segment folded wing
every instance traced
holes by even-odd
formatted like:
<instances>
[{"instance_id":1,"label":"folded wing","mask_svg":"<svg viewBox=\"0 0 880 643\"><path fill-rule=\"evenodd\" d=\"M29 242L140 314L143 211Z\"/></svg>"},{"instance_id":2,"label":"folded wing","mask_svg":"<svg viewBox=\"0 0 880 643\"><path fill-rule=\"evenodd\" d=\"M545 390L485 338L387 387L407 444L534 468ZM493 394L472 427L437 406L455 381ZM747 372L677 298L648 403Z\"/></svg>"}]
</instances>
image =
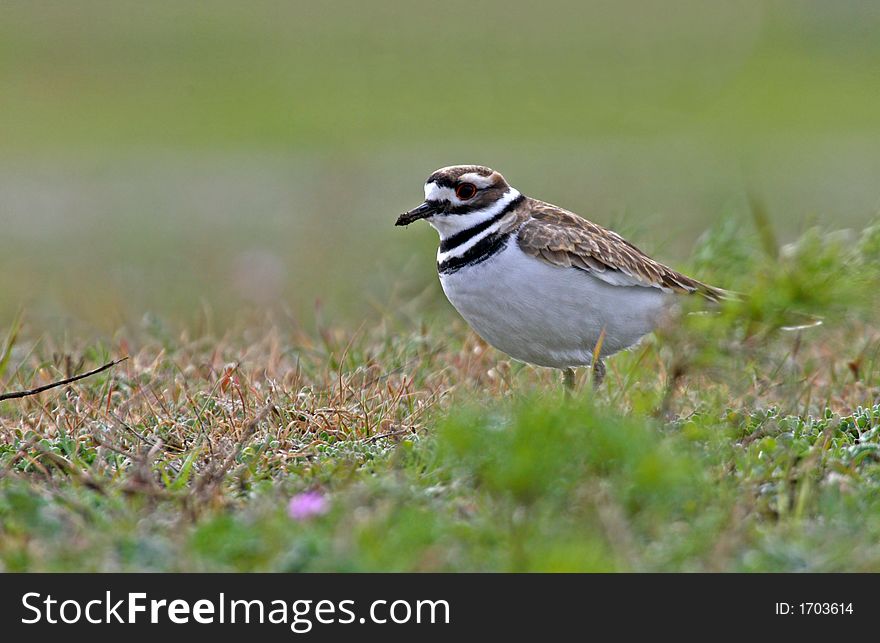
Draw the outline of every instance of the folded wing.
<instances>
[{"instance_id":1,"label":"folded wing","mask_svg":"<svg viewBox=\"0 0 880 643\"><path fill-rule=\"evenodd\" d=\"M712 301L728 298L727 292L681 274L649 257L619 235L557 206L531 199L528 207L522 209L531 215L520 222L516 242L525 253L553 265L583 270L613 285L624 286L653 287L672 292L700 295Z\"/></svg>"}]
</instances>

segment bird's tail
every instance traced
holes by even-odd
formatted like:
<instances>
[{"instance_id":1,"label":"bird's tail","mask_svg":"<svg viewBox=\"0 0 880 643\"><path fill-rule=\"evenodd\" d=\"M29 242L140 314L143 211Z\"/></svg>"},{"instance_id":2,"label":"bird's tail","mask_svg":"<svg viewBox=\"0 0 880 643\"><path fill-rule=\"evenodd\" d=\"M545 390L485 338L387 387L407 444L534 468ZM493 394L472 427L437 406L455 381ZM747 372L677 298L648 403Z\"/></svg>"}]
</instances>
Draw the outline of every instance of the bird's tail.
<instances>
[{"instance_id":1,"label":"bird's tail","mask_svg":"<svg viewBox=\"0 0 880 643\"><path fill-rule=\"evenodd\" d=\"M743 301L748 298L745 294L712 286L701 282L695 281L695 288L693 292L700 295L706 299L713 302L728 301Z\"/></svg>"}]
</instances>

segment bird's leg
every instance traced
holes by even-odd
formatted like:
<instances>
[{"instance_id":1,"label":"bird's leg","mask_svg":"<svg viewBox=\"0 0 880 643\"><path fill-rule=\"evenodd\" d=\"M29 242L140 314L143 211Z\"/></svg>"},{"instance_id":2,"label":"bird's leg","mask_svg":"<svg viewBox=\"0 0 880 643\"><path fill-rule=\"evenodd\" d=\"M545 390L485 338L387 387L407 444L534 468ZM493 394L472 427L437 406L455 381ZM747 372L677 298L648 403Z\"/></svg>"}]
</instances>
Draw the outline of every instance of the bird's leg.
<instances>
[{"instance_id":1,"label":"bird's leg","mask_svg":"<svg viewBox=\"0 0 880 643\"><path fill-rule=\"evenodd\" d=\"M591 377L594 390L598 390L604 380L606 372L606 368L603 359L596 359L591 366Z\"/></svg>"},{"instance_id":2,"label":"bird's leg","mask_svg":"<svg viewBox=\"0 0 880 643\"><path fill-rule=\"evenodd\" d=\"M564 388L565 392L566 399L570 399L575 387L575 373L574 369L569 367L569 368L562 369L563 373Z\"/></svg>"}]
</instances>

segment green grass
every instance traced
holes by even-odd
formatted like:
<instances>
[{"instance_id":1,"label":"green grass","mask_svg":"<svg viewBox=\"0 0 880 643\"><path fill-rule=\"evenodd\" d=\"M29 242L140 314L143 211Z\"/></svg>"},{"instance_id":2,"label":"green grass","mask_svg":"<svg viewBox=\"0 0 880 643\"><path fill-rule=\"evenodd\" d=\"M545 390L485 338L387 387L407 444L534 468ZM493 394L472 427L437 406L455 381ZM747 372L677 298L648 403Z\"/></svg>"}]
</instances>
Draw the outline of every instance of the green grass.
<instances>
[{"instance_id":1,"label":"green grass","mask_svg":"<svg viewBox=\"0 0 880 643\"><path fill-rule=\"evenodd\" d=\"M163 327L120 332L111 342L73 350L91 364L124 352L133 357L114 371L56 393L0 405L0 566L7 570L565 570L877 571L880 567L878 504L880 485L879 335L871 323L877 303L866 295L880 286L877 226L847 240L814 231L778 254L762 251L756 234L730 237L731 226L718 226L695 255L703 272L735 287L755 284L754 297L705 315L686 315L638 348L611 359L607 385L594 396L587 385L572 402L562 399L557 373L510 363L459 325L418 328L398 316L357 332L327 327L312 335L280 319L248 319L221 338ZM49 338L35 339L26 320L12 348L8 381L16 387L49 379L73 368ZM308 489L325 495L329 511L304 521L287 515L288 499ZM800 331L779 330L780 325L804 320L804 313L823 315L824 325Z\"/></svg>"}]
</instances>

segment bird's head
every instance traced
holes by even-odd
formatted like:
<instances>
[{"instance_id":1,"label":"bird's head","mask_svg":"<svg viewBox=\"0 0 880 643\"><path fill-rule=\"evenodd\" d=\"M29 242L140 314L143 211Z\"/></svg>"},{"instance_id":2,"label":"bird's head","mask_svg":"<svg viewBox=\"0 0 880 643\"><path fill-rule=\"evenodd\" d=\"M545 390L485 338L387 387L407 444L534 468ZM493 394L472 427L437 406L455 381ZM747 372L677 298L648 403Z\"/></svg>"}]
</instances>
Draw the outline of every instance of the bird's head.
<instances>
[{"instance_id":1,"label":"bird's head","mask_svg":"<svg viewBox=\"0 0 880 643\"><path fill-rule=\"evenodd\" d=\"M518 192L511 188L500 173L484 166L474 165L456 165L442 168L432 173L425 182L424 188L425 200L419 206L400 215L394 225L405 226L424 218L433 226L442 232L445 227L456 228L465 224L467 215L481 215L501 202L509 201L519 196Z\"/></svg>"}]
</instances>

